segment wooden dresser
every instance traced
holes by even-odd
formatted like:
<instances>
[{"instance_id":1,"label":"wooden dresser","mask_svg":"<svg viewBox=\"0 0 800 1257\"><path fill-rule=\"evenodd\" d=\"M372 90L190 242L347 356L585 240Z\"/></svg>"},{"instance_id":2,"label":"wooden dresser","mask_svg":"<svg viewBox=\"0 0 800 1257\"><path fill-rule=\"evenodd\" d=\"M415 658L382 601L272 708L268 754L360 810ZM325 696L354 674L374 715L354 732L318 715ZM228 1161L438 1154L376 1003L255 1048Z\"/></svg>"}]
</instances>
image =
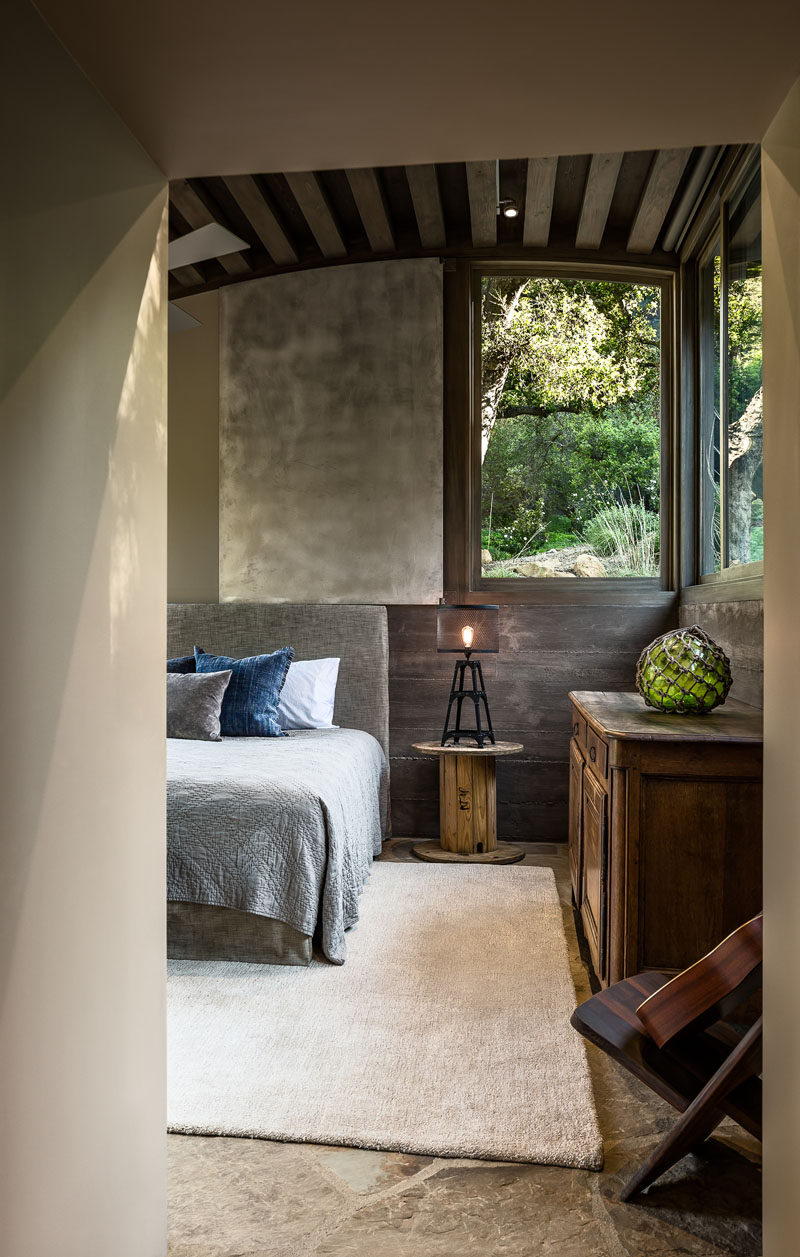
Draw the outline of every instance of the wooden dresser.
<instances>
[{"instance_id":1,"label":"wooden dresser","mask_svg":"<svg viewBox=\"0 0 800 1257\"><path fill-rule=\"evenodd\" d=\"M569 855L574 901L580 913L596 974L604 986L644 969L680 970L701 957L733 930L762 909L762 712L732 699L706 717L672 716L650 710L637 693L571 692Z\"/></svg>"}]
</instances>

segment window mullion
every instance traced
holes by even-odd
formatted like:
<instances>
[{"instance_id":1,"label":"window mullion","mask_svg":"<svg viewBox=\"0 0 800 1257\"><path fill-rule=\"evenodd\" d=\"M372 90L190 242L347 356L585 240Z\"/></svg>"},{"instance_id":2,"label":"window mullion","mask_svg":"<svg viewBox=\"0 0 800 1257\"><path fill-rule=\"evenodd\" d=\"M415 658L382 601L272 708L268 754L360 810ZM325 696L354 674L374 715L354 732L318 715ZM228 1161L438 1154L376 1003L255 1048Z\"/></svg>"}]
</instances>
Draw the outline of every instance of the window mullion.
<instances>
[{"instance_id":1,"label":"window mullion","mask_svg":"<svg viewBox=\"0 0 800 1257\"><path fill-rule=\"evenodd\" d=\"M729 440L728 433L729 387L728 303L729 299L729 227L728 202L724 200L721 211L720 260L720 472L720 567L722 571L729 566L729 529L728 525L729 509L728 495L729 475Z\"/></svg>"}]
</instances>

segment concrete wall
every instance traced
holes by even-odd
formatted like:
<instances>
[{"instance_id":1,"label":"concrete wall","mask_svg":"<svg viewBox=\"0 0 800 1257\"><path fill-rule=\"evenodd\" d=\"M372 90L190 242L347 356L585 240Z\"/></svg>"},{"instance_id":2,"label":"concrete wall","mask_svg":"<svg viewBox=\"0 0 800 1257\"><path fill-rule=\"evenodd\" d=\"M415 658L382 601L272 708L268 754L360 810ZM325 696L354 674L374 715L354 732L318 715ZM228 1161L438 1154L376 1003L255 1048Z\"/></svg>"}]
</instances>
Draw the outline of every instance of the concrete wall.
<instances>
[{"instance_id":1,"label":"concrete wall","mask_svg":"<svg viewBox=\"0 0 800 1257\"><path fill-rule=\"evenodd\" d=\"M199 320L199 326L169 335L168 550L168 596L171 601L196 602L218 602L219 583L219 293L215 291L181 300L178 305Z\"/></svg>"},{"instance_id":2,"label":"concrete wall","mask_svg":"<svg viewBox=\"0 0 800 1257\"><path fill-rule=\"evenodd\" d=\"M0 429L4 435L0 468L0 639L4 658L0 734L0 1106L4 1155L0 1187L0 1250L9 1257L154 1257L165 1252L164 1021L164 701L163 668L166 502L165 188L162 176L74 66L27 0L8 0L3 9L0 73L4 176L0 184Z\"/></svg>"},{"instance_id":3,"label":"concrete wall","mask_svg":"<svg viewBox=\"0 0 800 1257\"><path fill-rule=\"evenodd\" d=\"M765 549L765 879L766 967L765 990L766 1030L765 1083L765 1257L784 1257L799 1250L800 1196L796 1188L800 1169L800 1070L797 1047L800 1042L800 998L796 968L800 947L800 814L798 718L800 711L800 668L797 663L800 616L800 264L800 84L798 80L763 141L764 325L764 469L765 509L769 525Z\"/></svg>"},{"instance_id":4,"label":"concrete wall","mask_svg":"<svg viewBox=\"0 0 800 1257\"><path fill-rule=\"evenodd\" d=\"M220 596L224 599L399 603L437 601L441 594L442 508L442 270L437 260L408 260L320 269L227 287L221 293Z\"/></svg>"},{"instance_id":5,"label":"concrete wall","mask_svg":"<svg viewBox=\"0 0 800 1257\"><path fill-rule=\"evenodd\" d=\"M680 624L683 628L698 623L724 650L730 659L733 680L731 696L756 707L763 707L764 621L763 599L749 599L738 601L699 601L693 593L687 598L682 598L679 612Z\"/></svg>"}]
</instances>

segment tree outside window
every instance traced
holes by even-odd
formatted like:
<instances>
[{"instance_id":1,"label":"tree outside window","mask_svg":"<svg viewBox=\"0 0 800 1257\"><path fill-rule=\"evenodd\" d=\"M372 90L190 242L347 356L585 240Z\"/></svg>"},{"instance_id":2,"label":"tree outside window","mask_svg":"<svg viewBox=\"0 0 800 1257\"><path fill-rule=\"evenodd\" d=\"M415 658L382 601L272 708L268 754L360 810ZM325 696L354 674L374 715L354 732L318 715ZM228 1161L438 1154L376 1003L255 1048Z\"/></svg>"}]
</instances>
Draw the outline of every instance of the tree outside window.
<instances>
[{"instance_id":1,"label":"tree outside window","mask_svg":"<svg viewBox=\"0 0 800 1257\"><path fill-rule=\"evenodd\" d=\"M661 289L641 283L593 279L487 274L482 277L480 411L481 433L481 571L484 578L529 577L658 577L660 568Z\"/></svg>"}]
</instances>

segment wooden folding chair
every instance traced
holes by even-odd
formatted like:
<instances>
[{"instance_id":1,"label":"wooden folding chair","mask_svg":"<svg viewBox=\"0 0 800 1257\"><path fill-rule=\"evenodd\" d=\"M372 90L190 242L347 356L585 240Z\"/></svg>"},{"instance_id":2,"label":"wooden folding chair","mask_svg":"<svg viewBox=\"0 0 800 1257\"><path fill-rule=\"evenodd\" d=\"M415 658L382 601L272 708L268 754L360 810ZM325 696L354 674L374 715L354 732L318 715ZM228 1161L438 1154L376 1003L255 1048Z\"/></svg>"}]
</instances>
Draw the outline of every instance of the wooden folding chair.
<instances>
[{"instance_id":1,"label":"wooden folding chair","mask_svg":"<svg viewBox=\"0 0 800 1257\"><path fill-rule=\"evenodd\" d=\"M705 1140L726 1114L761 1140L761 1079L762 1017L743 1033L739 1033L725 1020L760 988L762 979L762 919L760 915L733 932L705 957L676 976L650 971L619 982L593 996L576 1010L570 1021L574 1028L631 1072L682 1113L672 1129L622 1191L621 1200L627 1200L653 1183L658 1176Z\"/></svg>"}]
</instances>

